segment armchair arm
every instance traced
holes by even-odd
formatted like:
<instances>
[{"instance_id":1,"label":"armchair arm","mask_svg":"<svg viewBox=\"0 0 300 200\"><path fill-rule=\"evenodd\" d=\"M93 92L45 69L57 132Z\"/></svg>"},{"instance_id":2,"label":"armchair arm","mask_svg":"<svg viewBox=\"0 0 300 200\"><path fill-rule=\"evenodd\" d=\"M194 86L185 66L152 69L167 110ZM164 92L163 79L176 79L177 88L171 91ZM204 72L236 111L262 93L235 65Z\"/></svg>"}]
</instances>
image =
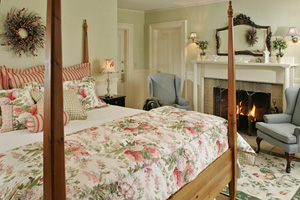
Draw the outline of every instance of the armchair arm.
<instances>
[{"instance_id":1,"label":"armchair arm","mask_svg":"<svg viewBox=\"0 0 300 200\"><path fill-rule=\"evenodd\" d=\"M292 116L287 114L281 113L283 114L270 114L264 115L264 119L265 123L291 123Z\"/></svg>"},{"instance_id":2,"label":"armchair arm","mask_svg":"<svg viewBox=\"0 0 300 200\"><path fill-rule=\"evenodd\" d=\"M186 100L180 97L177 97L177 103L182 106L186 106L189 105L189 101Z\"/></svg>"},{"instance_id":3,"label":"armchair arm","mask_svg":"<svg viewBox=\"0 0 300 200\"><path fill-rule=\"evenodd\" d=\"M293 134L298 137L300 136L300 127L298 127L294 129L294 133Z\"/></svg>"}]
</instances>

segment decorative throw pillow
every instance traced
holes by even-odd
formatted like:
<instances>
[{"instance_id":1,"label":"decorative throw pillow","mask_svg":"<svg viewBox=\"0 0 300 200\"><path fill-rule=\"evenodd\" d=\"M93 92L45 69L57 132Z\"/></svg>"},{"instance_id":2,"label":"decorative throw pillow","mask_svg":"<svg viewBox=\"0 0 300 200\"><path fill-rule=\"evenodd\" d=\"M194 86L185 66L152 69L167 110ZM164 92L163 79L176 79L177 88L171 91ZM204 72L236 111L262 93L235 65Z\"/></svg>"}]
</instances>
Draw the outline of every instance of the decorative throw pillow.
<instances>
[{"instance_id":1,"label":"decorative throw pillow","mask_svg":"<svg viewBox=\"0 0 300 200\"><path fill-rule=\"evenodd\" d=\"M40 132L44 130L44 116L42 114L38 114L28 118L27 123L27 127L29 131L35 133ZM68 124L70 121L70 119L68 113L64 111L63 116L64 114L64 125Z\"/></svg>"},{"instance_id":2,"label":"decorative throw pillow","mask_svg":"<svg viewBox=\"0 0 300 200\"><path fill-rule=\"evenodd\" d=\"M30 106L34 105L34 102L30 95L30 94L29 90L23 89L16 89L12 90L1 90L0 93L0 106L3 105L8 105L25 106ZM1 111L0 113L1 115Z\"/></svg>"},{"instance_id":3,"label":"decorative throw pillow","mask_svg":"<svg viewBox=\"0 0 300 200\"><path fill-rule=\"evenodd\" d=\"M19 86L19 89L23 89L37 91L44 91L44 89L43 84L32 81L33 82L28 82L23 84Z\"/></svg>"},{"instance_id":4,"label":"decorative throw pillow","mask_svg":"<svg viewBox=\"0 0 300 200\"><path fill-rule=\"evenodd\" d=\"M23 129L27 128L27 119L33 115L36 115L37 113L37 109L36 105L28 106L20 106L6 105L2 105L1 108L3 120L3 123L1 128L1 132L6 132L10 131Z\"/></svg>"},{"instance_id":5,"label":"decorative throw pillow","mask_svg":"<svg viewBox=\"0 0 300 200\"><path fill-rule=\"evenodd\" d=\"M96 84L94 79L90 77L86 77L80 80L66 81L63 84L64 89L68 90L71 89L76 89L77 91L77 95L79 102L81 102L85 110L88 110L101 107L106 106L106 103L103 101L99 100L99 99L96 94L95 89L95 84Z\"/></svg>"},{"instance_id":6,"label":"decorative throw pillow","mask_svg":"<svg viewBox=\"0 0 300 200\"><path fill-rule=\"evenodd\" d=\"M64 90L64 111L66 111L69 115L71 120L86 120L87 118L87 114L85 110L81 104L79 102L76 95L77 95L77 91L75 90Z\"/></svg>"},{"instance_id":7,"label":"decorative throw pillow","mask_svg":"<svg viewBox=\"0 0 300 200\"><path fill-rule=\"evenodd\" d=\"M38 101L36 105L37 105L37 112L38 114L42 114L43 116L44 112L44 100L42 99Z\"/></svg>"},{"instance_id":8,"label":"decorative throw pillow","mask_svg":"<svg viewBox=\"0 0 300 200\"><path fill-rule=\"evenodd\" d=\"M81 104L78 100L77 95L77 91L75 90L64 90L63 94L64 110L64 111L68 112L69 115L71 120L83 120L87 119L87 114L85 110ZM38 102L37 105L38 112L39 114L43 114L44 108L44 93L42 92L31 92L33 99Z\"/></svg>"},{"instance_id":9,"label":"decorative throw pillow","mask_svg":"<svg viewBox=\"0 0 300 200\"><path fill-rule=\"evenodd\" d=\"M32 90L31 89L30 94L32 98L35 102L40 102L38 101L43 100L44 96L44 92L42 91L36 91Z\"/></svg>"}]
</instances>

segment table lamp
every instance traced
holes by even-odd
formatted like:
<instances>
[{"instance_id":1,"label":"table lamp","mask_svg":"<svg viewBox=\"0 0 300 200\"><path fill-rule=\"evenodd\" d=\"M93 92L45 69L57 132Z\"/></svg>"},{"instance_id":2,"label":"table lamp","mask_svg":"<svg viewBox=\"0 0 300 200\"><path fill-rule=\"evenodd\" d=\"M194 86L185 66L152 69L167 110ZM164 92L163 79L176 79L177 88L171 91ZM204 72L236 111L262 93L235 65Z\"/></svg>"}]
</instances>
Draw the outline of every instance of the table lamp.
<instances>
[{"instance_id":1,"label":"table lamp","mask_svg":"<svg viewBox=\"0 0 300 200\"><path fill-rule=\"evenodd\" d=\"M105 60L104 58L104 63L102 69L102 73L107 73L107 94L105 94L106 99L107 98L110 98L114 96L111 94L110 93L110 83L109 74L114 73L116 73L117 72L114 66L114 62L112 58L106 58Z\"/></svg>"}]
</instances>

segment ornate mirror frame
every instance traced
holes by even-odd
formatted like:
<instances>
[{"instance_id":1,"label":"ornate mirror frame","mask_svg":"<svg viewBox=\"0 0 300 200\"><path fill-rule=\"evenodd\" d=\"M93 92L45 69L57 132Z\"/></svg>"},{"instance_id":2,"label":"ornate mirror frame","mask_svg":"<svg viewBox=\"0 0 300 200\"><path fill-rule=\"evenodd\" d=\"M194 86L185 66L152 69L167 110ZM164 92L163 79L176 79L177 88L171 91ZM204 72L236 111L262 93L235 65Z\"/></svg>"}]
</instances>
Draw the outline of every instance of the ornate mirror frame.
<instances>
[{"instance_id":1,"label":"ornate mirror frame","mask_svg":"<svg viewBox=\"0 0 300 200\"><path fill-rule=\"evenodd\" d=\"M261 29L266 29L267 33L266 40L265 39L266 48L267 46L269 52L271 53L271 35L272 37L271 27L269 26L263 26L255 24L249 17L243 14L238 14L233 20L233 25L235 26L242 25L246 25L250 26L254 28ZM217 55L223 56L227 56L229 54L227 53L221 53L220 50L221 41L220 36L220 31L228 30L228 25L227 27L216 29L216 41ZM235 55L248 55L259 56L263 56L263 53L255 53L252 51L246 50L242 50L244 51L235 51Z\"/></svg>"}]
</instances>

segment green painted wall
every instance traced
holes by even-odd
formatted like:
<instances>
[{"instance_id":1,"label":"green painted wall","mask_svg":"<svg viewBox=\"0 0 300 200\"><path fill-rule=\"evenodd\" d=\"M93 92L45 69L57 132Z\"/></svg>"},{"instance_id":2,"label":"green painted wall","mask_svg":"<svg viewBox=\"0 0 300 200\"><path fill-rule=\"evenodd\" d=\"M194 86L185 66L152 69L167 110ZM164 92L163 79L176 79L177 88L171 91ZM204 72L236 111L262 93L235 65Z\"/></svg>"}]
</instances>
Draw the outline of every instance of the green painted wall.
<instances>
[{"instance_id":1,"label":"green painted wall","mask_svg":"<svg viewBox=\"0 0 300 200\"><path fill-rule=\"evenodd\" d=\"M76 0L70 1L62 1L62 26L63 66L67 67L73 65L83 63L83 20L87 18L88 26L89 52L90 61L92 64L92 75L98 79L106 78L106 75L100 75L100 67L103 63L103 59L108 56L115 58L117 53L116 49L117 27L117 0L90 0L88 1ZM12 7L21 8L25 7L32 11L37 12L43 19L46 23L46 0L28 0L24 1L16 0L2 0L0 6L0 32L3 32L3 27L2 25L5 20L6 14ZM0 46L0 65L5 65L10 68L26 68L44 64L44 50L40 51L36 57L32 57L23 56L20 58L9 51L4 47Z\"/></svg>"},{"instance_id":2,"label":"green painted wall","mask_svg":"<svg viewBox=\"0 0 300 200\"><path fill-rule=\"evenodd\" d=\"M199 5L200 6L186 7L159 11L145 12L145 69L149 68L149 24L156 23L180 20L187 20L187 27L188 33L196 31L200 40L206 40L210 43L207 52L208 55L216 54L215 29L227 26L227 15L228 1L218 3ZM284 0L284 4L282 0L233 0L233 7L235 15L241 13L248 15L256 23L260 25L270 25L274 36L286 36L289 26L296 26L300 32L300 11L299 13L300 4L299 0ZM291 37L284 37L288 42L288 49L285 50L285 55L295 57L295 62L300 64L300 42L295 44L291 42ZM190 61L196 59L196 57L200 52L196 45L189 42L187 48L188 52L187 57L187 64L189 69L191 69L192 65ZM300 68L296 69L296 77L300 79Z\"/></svg>"},{"instance_id":3,"label":"green painted wall","mask_svg":"<svg viewBox=\"0 0 300 200\"><path fill-rule=\"evenodd\" d=\"M128 10L118 9L118 23L124 23L133 24L134 31L133 35L134 39L134 69L144 69L144 32L145 16L144 12L132 11Z\"/></svg>"}]
</instances>

